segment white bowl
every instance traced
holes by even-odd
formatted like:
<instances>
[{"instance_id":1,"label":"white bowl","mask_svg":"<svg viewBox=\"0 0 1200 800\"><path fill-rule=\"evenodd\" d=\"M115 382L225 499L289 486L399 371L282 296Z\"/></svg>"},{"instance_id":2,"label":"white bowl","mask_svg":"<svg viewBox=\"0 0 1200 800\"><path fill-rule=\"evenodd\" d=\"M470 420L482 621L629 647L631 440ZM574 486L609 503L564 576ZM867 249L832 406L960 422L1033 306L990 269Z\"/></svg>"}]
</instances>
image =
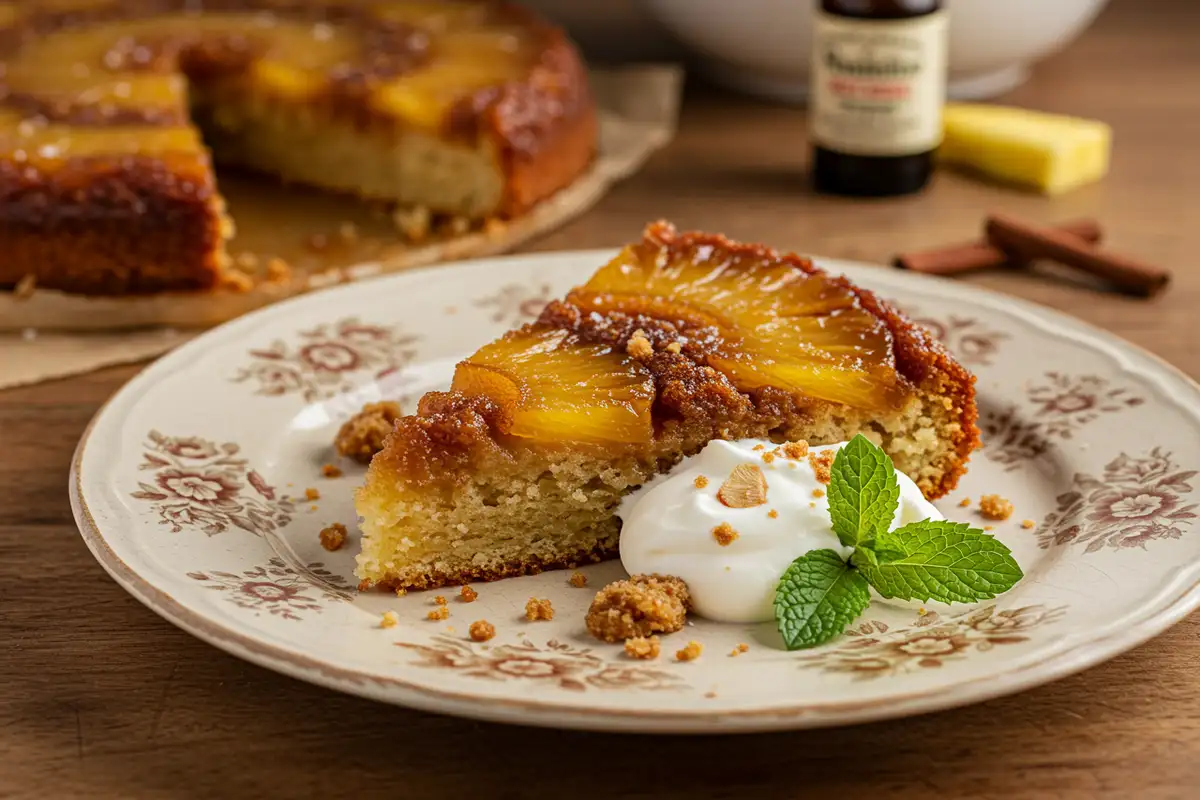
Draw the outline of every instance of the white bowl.
<instances>
[{"instance_id":1,"label":"white bowl","mask_svg":"<svg viewBox=\"0 0 1200 800\"><path fill-rule=\"evenodd\" d=\"M718 82L746 92L789 102L803 102L808 94L814 0L645 0L657 19L703 59L700 66ZM949 95L956 99L980 99L1003 93L1025 81L1033 63L1064 47L1092 21L1108 0L944 0L950 14Z\"/></svg>"}]
</instances>

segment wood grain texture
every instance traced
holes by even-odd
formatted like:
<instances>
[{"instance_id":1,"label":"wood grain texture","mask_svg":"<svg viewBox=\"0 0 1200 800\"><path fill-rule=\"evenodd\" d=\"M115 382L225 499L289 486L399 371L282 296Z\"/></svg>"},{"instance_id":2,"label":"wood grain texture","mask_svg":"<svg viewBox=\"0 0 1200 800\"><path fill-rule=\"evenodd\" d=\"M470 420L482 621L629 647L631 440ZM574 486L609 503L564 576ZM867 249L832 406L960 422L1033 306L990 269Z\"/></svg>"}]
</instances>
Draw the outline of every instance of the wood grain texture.
<instances>
[{"instance_id":1,"label":"wood grain texture","mask_svg":"<svg viewBox=\"0 0 1200 800\"><path fill-rule=\"evenodd\" d=\"M67 471L74 444L93 413L137 368L121 368L0 394L0 797L385 796L394 797L769 797L1027 797L1188 798L1200 787L1200 617L1194 615L1146 646L1090 671L1013 697L909 720L836 730L725 738L640 737L529 730L437 717L357 700L287 679L227 656L165 623L123 592L93 561L75 530L66 496ZM993 208L1044 223L1094 215L1105 223L1109 245L1175 271L1172 288L1151 303L1094 291L1044 274L984 273L965 280L1068 311L1129 339L1200 377L1195 311L1200 305L1200 109L1195 92L1200 83L1200 5L1187 0L1117 1L1079 43L1039 68L1035 80L1009 97L1014 103L1102 118L1116 128L1113 174L1103 183L1057 199L1017 194L944 172L921 197L871 203L816 198L806 190L803 114L697 87L689 91L679 138L640 175L617 188L590 214L535 244L537 250L615 245L636 236L647 219L661 217L783 247L883 263L896 253L971 238Z\"/></svg>"}]
</instances>

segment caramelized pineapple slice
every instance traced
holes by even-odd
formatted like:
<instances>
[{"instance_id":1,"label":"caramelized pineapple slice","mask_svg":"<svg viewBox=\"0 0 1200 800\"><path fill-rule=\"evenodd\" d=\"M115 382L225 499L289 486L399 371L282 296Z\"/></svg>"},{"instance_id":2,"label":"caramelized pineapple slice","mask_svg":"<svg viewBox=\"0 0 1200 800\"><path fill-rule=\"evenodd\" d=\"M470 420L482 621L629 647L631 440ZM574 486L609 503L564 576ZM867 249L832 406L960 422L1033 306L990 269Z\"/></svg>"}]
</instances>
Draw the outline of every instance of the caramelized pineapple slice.
<instances>
[{"instance_id":1,"label":"caramelized pineapple slice","mask_svg":"<svg viewBox=\"0 0 1200 800\"><path fill-rule=\"evenodd\" d=\"M890 333L882 321L862 308L856 296L840 282L826 276L809 274L786 261L764 257L714 258L710 249L700 246L671 258L659 249L645 254L629 247L567 299L588 311L618 311L649 316L687 326L716 326L723 343L707 356L710 365L726 374L742 391L772 386L816 398L866 409L896 407L906 397L894 368Z\"/></svg>"},{"instance_id":2,"label":"caramelized pineapple slice","mask_svg":"<svg viewBox=\"0 0 1200 800\"><path fill-rule=\"evenodd\" d=\"M483 395L494 401L504 413L498 427L503 433L535 441L559 441L632 444L649 442L652 438L651 407L656 392L649 371L628 356L607 346L583 344L565 331L532 326L513 331L485 347L457 366L451 389L470 395Z\"/></svg>"}]
</instances>

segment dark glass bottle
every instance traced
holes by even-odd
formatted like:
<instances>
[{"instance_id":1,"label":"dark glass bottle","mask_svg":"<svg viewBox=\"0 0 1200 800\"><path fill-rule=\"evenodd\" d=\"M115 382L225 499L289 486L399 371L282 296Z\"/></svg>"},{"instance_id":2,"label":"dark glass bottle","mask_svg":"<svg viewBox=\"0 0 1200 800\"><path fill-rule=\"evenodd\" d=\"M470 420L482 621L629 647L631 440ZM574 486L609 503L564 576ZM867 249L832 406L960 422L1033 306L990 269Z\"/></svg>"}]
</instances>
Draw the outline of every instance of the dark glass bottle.
<instances>
[{"instance_id":1,"label":"dark glass bottle","mask_svg":"<svg viewBox=\"0 0 1200 800\"><path fill-rule=\"evenodd\" d=\"M823 0L815 22L809 132L813 143L813 182L819 192L857 196L888 196L916 192L926 185L933 170L933 154L941 140L947 66L946 12L940 0Z\"/></svg>"}]
</instances>

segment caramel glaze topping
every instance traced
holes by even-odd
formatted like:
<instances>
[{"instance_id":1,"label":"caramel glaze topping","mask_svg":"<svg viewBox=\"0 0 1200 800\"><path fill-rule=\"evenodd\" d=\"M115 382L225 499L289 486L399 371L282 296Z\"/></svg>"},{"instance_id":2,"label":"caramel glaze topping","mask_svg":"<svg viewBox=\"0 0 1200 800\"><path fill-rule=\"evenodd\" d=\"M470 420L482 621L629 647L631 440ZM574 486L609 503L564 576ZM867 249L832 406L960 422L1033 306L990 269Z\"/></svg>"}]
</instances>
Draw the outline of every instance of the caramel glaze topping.
<instances>
[{"instance_id":1,"label":"caramel glaze topping","mask_svg":"<svg viewBox=\"0 0 1200 800\"><path fill-rule=\"evenodd\" d=\"M341 2L315 0L87 0L45 8L0 0L0 105L40 122L87 126L182 126L189 120L186 93L166 91L161 81L181 73L196 87L245 73L255 63L283 72L267 88L304 95L313 107L361 126L432 126L443 134L471 141L485 129L499 133L506 147L516 153L533 152L543 140L536 134L556 118L574 115L587 98L578 81L563 79L582 75L582 65L561 32L518 7L503 3L455 2L436 4ZM446 85L427 73L446 67ZM466 86L454 86L466 71Z\"/></svg>"},{"instance_id":2,"label":"caramel glaze topping","mask_svg":"<svg viewBox=\"0 0 1200 800\"><path fill-rule=\"evenodd\" d=\"M569 330L586 342L608 344L623 351L636 330L642 332L653 346L653 353L639 360L654 378L656 393L652 416L657 430L668 424L708 427L715 433L727 427L756 429L764 434L783 421L823 402L770 386L748 392L740 391L727 376L706 364L706 357L723 343L716 327L691 327L686 330L668 319L609 311L602 314L587 311L567 301L551 301L534 325ZM678 233L668 224L659 222L649 226L640 248L652 250L664 264L702 247L731 257L778 261L853 292L861 306L884 323L890 335L894 368L909 391L937 373L946 377L946 391L962 418L960 450L964 458L978 441L977 412L971 388L975 380L936 340L872 293L823 272L806 259L760 246L735 243L718 234ZM417 484L442 482L474 465L504 463L514 458L496 431L503 413L489 398L449 392L433 392L422 397L416 415L400 419L386 449L376 456ZM667 346L683 340L678 352Z\"/></svg>"}]
</instances>

